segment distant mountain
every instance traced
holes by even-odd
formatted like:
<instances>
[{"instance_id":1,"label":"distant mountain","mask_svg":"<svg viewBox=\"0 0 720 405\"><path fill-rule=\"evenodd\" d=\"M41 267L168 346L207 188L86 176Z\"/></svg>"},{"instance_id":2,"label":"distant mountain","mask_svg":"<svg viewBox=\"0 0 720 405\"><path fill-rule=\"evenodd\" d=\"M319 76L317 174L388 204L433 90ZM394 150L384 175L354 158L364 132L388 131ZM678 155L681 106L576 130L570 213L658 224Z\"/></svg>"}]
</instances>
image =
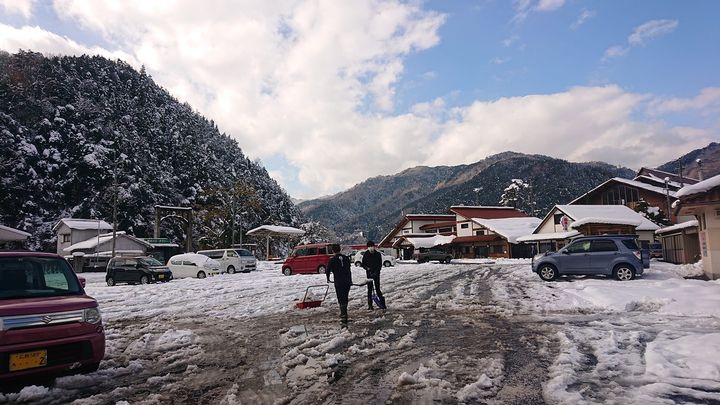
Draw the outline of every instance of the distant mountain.
<instances>
[{"instance_id":1,"label":"distant mountain","mask_svg":"<svg viewBox=\"0 0 720 405\"><path fill-rule=\"evenodd\" d=\"M216 125L173 97L142 70L138 72L126 63L97 57L45 57L39 53L23 52L14 55L0 52L0 223L32 233L31 247L54 251L55 236L50 228L62 217L100 218L111 222L113 201L117 194L119 228L140 237L153 236L154 204L195 206L196 237L203 236L206 244L223 244L229 241L229 227L235 226L247 230L262 223L300 224L300 213L287 195L262 166L246 157L235 140L220 132ZM182 239L182 227L169 221L163 226L163 235Z\"/></svg>"},{"instance_id":2,"label":"distant mountain","mask_svg":"<svg viewBox=\"0 0 720 405\"><path fill-rule=\"evenodd\" d=\"M298 206L304 214L331 228L349 240L361 230L368 238L378 239L385 235L404 213L446 213L451 205L498 205L504 189L517 177L531 184L536 213L543 214L555 204L567 202L611 177L633 178L633 170L613 166L602 162L574 163L539 155L528 155L512 152L504 152L469 165L411 168L395 175L375 177L326 199L305 201Z\"/></svg>"},{"instance_id":3,"label":"distant mountain","mask_svg":"<svg viewBox=\"0 0 720 405\"><path fill-rule=\"evenodd\" d=\"M683 170L683 175L696 179L699 178L697 159L701 159L703 176L705 179L720 174L720 143L712 142L706 147L694 150L684 155L677 159L657 167L657 169L672 173L678 173L681 165Z\"/></svg>"}]
</instances>

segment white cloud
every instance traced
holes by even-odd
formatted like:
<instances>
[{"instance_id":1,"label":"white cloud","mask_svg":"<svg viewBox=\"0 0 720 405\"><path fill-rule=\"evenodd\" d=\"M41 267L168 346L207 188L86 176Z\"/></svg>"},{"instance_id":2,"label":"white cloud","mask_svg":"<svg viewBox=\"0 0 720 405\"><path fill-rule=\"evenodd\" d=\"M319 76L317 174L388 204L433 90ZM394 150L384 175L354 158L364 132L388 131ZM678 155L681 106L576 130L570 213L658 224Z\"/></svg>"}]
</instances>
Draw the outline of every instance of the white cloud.
<instances>
[{"instance_id":1,"label":"white cloud","mask_svg":"<svg viewBox=\"0 0 720 405\"><path fill-rule=\"evenodd\" d=\"M36 0L0 0L0 10L4 10L7 14L15 14L23 16L25 19L29 19L32 15L32 13Z\"/></svg>"},{"instance_id":2,"label":"white cloud","mask_svg":"<svg viewBox=\"0 0 720 405\"><path fill-rule=\"evenodd\" d=\"M501 41L502 45L506 47L509 47L520 39L518 35L513 35Z\"/></svg>"},{"instance_id":3,"label":"white cloud","mask_svg":"<svg viewBox=\"0 0 720 405\"><path fill-rule=\"evenodd\" d=\"M511 58L507 57L504 58L500 57L494 57L488 62L492 64L497 64L497 65L506 63L506 62L510 61Z\"/></svg>"},{"instance_id":4,"label":"white cloud","mask_svg":"<svg viewBox=\"0 0 720 405\"><path fill-rule=\"evenodd\" d=\"M0 49L12 52L16 52L21 49L41 52L50 55L100 55L112 59L122 59L139 69L140 65L132 55L122 51L109 51L100 47L88 47L80 44L68 38L50 32L36 26L26 26L19 28L14 27L0 23Z\"/></svg>"},{"instance_id":5,"label":"white cloud","mask_svg":"<svg viewBox=\"0 0 720 405\"><path fill-rule=\"evenodd\" d=\"M611 47L606 50L604 55L604 59L607 59L624 55L634 46L644 45L650 40L672 32L678 27L678 20L652 20L642 24L634 29L633 33L627 38L627 46L617 45Z\"/></svg>"},{"instance_id":6,"label":"white cloud","mask_svg":"<svg viewBox=\"0 0 720 405\"><path fill-rule=\"evenodd\" d=\"M631 45L643 45L648 41L662 35L664 35L672 32L678 27L678 20L668 20L651 20L637 27L634 31L628 38L628 43Z\"/></svg>"},{"instance_id":7,"label":"white cloud","mask_svg":"<svg viewBox=\"0 0 720 405\"><path fill-rule=\"evenodd\" d=\"M648 110L654 114L659 114L692 110L704 110L710 108L716 108L720 107L720 88L716 87L709 87L701 90L699 94L692 98L659 98L650 103Z\"/></svg>"},{"instance_id":8,"label":"white cloud","mask_svg":"<svg viewBox=\"0 0 720 405\"><path fill-rule=\"evenodd\" d=\"M535 12L547 12L554 11L564 6L565 0L514 0L514 6L515 14L510 22L519 23L523 22L531 14Z\"/></svg>"},{"instance_id":9,"label":"white cloud","mask_svg":"<svg viewBox=\"0 0 720 405\"><path fill-rule=\"evenodd\" d=\"M604 59L607 59L622 56L626 54L630 48L619 45L616 45L611 47L607 49L606 50L604 54Z\"/></svg>"},{"instance_id":10,"label":"white cloud","mask_svg":"<svg viewBox=\"0 0 720 405\"><path fill-rule=\"evenodd\" d=\"M552 11L557 9L563 6L565 2L565 0L539 0L536 9L540 11Z\"/></svg>"},{"instance_id":11,"label":"white cloud","mask_svg":"<svg viewBox=\"0 0 720 405\"><path fill-rule=\"evenodd\" d=\"M465 164L504 150L546 154L572 160L602 160L627 165L655 164L675 158L678 150L702 146L718 136L704 129L671 127L654 116L642 118L651 96L629 93L616 86L579 87L556 93L480 101L450 109L444 97L414 105L407 114L394 113L395 87L404 70L407 55L435 46L439 42L438 31L445 17L422 9L418 3L374 1L354 2L287 0L277 2L217 3L188 2L178 9L172 2L56 0L55 7L60 16L104 36L116 51L88 47L37 27L14 28L0 25L0 48L13 51L21 48L53 53L96 53L125 59L137 66L144 64L157 82L216 122L222 130L236 138L248 155L268 161L279 156L295 170L277 169L271 174L296 197L310 197L333 193L375 175L394 173L419 164Z\"/></svg>"},{"instance_id":12,"label":"white cloud","mask_svg":"<svg viewBox=\"0 0 720 405\"><path fill-rule=\"evenodd\" d=\"M582 10L577 19L571 24L570 28L574 30L578 29L581 26L596 15L596 12L593 10L582 9Z\"/></svg>"}]
</instances>

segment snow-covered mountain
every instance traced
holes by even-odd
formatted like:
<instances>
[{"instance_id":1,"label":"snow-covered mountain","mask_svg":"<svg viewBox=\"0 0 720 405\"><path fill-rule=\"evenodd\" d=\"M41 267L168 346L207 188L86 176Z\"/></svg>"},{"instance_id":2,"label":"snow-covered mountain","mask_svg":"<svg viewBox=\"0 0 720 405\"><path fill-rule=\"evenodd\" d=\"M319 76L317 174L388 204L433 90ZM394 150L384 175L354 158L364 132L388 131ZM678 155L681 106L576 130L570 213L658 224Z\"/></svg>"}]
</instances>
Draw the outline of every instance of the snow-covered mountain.
<instances>
[{"instance_id":1,"label":"snow-covered mountain","mask_svg":"<svg viewBox=\"0 0 720 405\"><path fill-rule=\"evenodd\" d=\"M53 250L54 236L51 231L53 224L62 217L102 218L111 222L113 198L117 195L119 228L137 236L152 236L155 204L191 206L196 207L196 228L219 239L226 238L230 211L236 214L236 223L246 230L260 223L299 224L299 212L288 196L261 165L247 158L235 140L220 132L215 124L174 98L142 70L138 72L124 62L97 57L45 57L38 53L23 52L16 54L0 53L0 223L30 232L33 236L31 247ZM182 239L181 226L166 224L165 232Z\"/></svg>"},{"instance_id":2,"label":"snow-covered mountain","mask_svg":"<svg viewBox=\"0 0 720 405\"><path fill-rule=\"evenodd\" d=\"M720 143L716 142L712 142L708 146L694 150L682 156L677 159L659 166L657 169L672 173L677 173L682 165L683 175L695 178L699 178L699 169L696 160L701 158L702 164L702 175L706 179L714 176L720 174Z\"/></svg>"},{"instance_id":3,"label":"snow-covered mountain","mask_svg":"<svg viewBox=\"0 0 720 405\"><path fill-rule=\"evenodd\" d=\"M621 177L632 178L634 174L632 170L599 162L575 163L540 155L528 155L512 152L503 152L469 165L411 168L394 175L374 177L328 199L305 201L298 206L305 215L331 228L338 234L350 239L361 231L371 239L380 239L400 219L403 213L419 212L428 213L446 213L450 205L498 205L504 191L516 178L530 184L535 215L543 215L553 205L567 202L611 177Z\"/></svg>"}]
</instances>

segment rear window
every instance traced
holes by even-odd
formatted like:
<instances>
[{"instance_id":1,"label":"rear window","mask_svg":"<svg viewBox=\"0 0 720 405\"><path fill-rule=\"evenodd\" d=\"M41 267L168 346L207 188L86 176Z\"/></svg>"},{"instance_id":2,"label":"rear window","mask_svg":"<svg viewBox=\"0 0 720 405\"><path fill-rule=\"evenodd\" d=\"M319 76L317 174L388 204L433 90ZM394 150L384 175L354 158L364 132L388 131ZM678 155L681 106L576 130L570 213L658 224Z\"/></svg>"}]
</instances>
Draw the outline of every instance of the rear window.
<instances>
[{"instance_id":1,"label":"rear window","mask_svg":"<svg viewBox=\"0 0 720 405\"><path fill-rule=\"evenodd\" d=\"M147 258L142 258L138 260L144 264L150 266L162 266L163 264L156 259L151 257Z\"/></svg>"},{"instance_id":2,"label":"rear window","mask_svg":"<svg viewBox=\"0 0 720 405\"><path fill-rule=\"evenodd\" d=\"M0 258L0 299L47 297L82 294L82 290L72 271L65 261L57 258L23 257L14 257L10 258Z\"/></svg>"},{"instance_id":3,"label":"rear window","mask_svg":"<svg viewBox=\"0 0 720 405\"><path fill-rule=\"evenodd\" d=\"M244 249L240 249L235 251L241 256L253 256L253 254L248 250Z\"/></svg>"},{"instance_id":4,"label":"rear window","mask_svg":"<svg viewBox=\"0 0 720 405\"><path fill-rule=\"evenodd\" d=\"M624 246L631 250L639 250L636 240L632 239L623 239L622 242Z\"/></svg>"}]
</instances>

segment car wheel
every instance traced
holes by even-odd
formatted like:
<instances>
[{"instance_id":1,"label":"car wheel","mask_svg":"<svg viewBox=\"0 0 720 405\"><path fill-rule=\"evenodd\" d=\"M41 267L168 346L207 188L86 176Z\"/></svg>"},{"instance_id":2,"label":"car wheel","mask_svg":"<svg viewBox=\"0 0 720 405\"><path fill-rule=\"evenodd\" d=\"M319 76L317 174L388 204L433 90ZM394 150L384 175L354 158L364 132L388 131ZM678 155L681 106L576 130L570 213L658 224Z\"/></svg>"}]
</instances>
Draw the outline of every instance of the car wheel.
<instances>
[{"instance_id":1,"label":"car wheel","mask_svg":"<svg viewBox=\"0 0 720 405\"><path fill-rule=\"evenodd\" d=\"M320 265L317 270L318 274L324 274L326 270L326 267L324 265Z\"/></svg>"},{"instance_id":2,"label":"car wheel","mask_svg":"<svg viewBox=\"0 0 720 405\"><path fill-rule=\"evenodd\" d=\"M444 262L448 264L451 263L452 257L449 256L445 257L445 258Z\"/></svg>"},{"instance_id":3,"label":"car wheel","mask_svg":"<svg viewBox=\"0 0 720 405\"><path fill-rule=\"evenodd\" d=\"M355 267L359 267L361 266L361 262L358 261L354 263Z\"/></svg>"},{"instance_id":4,"label":"car wheel","mask_svg":"<svg viewBox=\"0 0 720 405\"><path fill-rule=\"evenodd\" d=\"M148 284L149 282L149 278L147 276L143 275L140 279L140 284Z\"/></svg>"},{"instance_id":5,"label":"car wheel","mask_svg":"<svg viewBox=\"0 0 720 405\"><path fill-rule=\"evenodd\" d=\"M233 265L227 267L227 273L229 274L233 274L235 273L235 269Z\"/></svg>"},{"instance_id":6,"label":"car wheel","mask_svg":"<svg viewBox=\"0 0 720 405\"><path fill-rule=\"evenodd\" d=\"M557 278L558 274L557 270L554 266L547 264L542 264L538 270L538 273L541 279L545 281L553 281Z\"/></svg>"},{"instance_id":7,"label":"car wheel","mask_svg":"<svg viewBox=\"0 0 720 405\"><path fill-rule=\"evenodd\" d=\"M292 275L292 271L290 267L284 267L282 271L285 276L289 276Z\"/></svg>"},{"instance_id":8,"label":"car wheel","mask_svg":"<svg viewBox=\"0 0 720 405\"><path fill-rule=\"evenodd\" d=\"M206 278L206 273L203 271L199 271L197 274L197 278L202 279Z\"/></svg>"},{"instance_id":9,"label":"car wheel","mask_svg":"<svg viewBox=\"0 0 720 405\"><path fill-rule=\"evenodd\" d=\"M81 374L90 373L94 372L98 370L100 366L100 365L99 361L98 363L92 363L82 366L79 370Z\"/></svg>"},{"instance_id":10,"label":"car wheel","mask_svg":"<svg viewBox=\"0 0 720 405\"><path fill-rule=\"evenodd\" d=\"M391 265L390 261L384 261L383 266L386 267L390 267Z\"/></svg>"},{"instance_id":11,"label":"car wheel","mask_svg":"<svg viewBox=\"0 0 720 405\"><path fill-rule=\"evenodd\" d=\"M613 275L616 280L621 281L628 281L634 279L635 276L634 271L629 265L622 264L615 267L613 271Z\"/></svg>"},{"instance_id":12,"label":"car wheel","mask_svg":"<svg viewBox=\"0 0 720 405\"><path fill-rule=\"evenodd\" d=\"M108 277L106 280L107 285L110 286L115 286L115 281L112 277Z\"/></svg>"}]
</instances>

